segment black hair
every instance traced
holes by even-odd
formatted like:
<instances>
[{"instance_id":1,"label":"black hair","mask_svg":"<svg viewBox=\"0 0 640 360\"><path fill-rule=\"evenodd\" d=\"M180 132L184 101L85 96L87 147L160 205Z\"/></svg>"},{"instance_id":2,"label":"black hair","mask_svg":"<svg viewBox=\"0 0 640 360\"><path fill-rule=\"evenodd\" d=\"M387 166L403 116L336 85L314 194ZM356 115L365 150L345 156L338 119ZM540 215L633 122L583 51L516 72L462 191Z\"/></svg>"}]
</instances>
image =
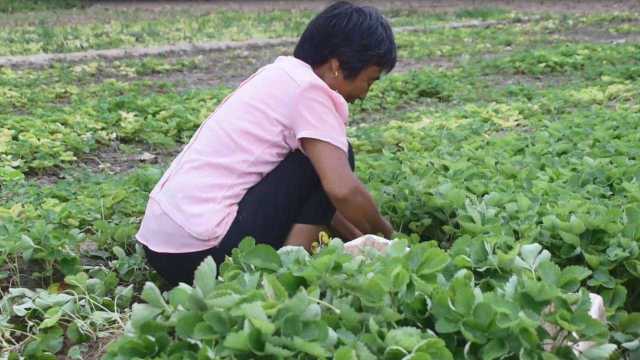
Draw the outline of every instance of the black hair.
<instances>
[{"instance_id":1,"label":"black hair","mask_svg":"<svg viewBox=\"0 0 640 360\"><path fill-rule=\"evenodd\" d=\"M390 72L394 67L397 61L396 46L393 33L388 22L377 9L369 6L358 6L345 1L339 1L329 6L314 18L310 22L300 38L294 50L294 56L315 68L333 58L338 60L345 79L353 79L365 68L373 65L381 67L383 72Z\"/></svg>"}]
</instances>

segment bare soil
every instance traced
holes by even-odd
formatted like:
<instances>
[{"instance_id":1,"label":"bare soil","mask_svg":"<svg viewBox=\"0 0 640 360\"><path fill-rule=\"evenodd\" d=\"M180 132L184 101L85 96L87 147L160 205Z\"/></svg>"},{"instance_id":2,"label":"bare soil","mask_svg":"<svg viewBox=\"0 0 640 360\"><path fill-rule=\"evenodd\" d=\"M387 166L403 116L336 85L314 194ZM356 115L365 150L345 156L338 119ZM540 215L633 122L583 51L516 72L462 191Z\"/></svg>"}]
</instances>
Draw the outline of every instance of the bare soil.
<instances>
[{"instance_id":1,"label":"bare soil","mask_svg":"<svg viewBox=\"0 0 640 360\"><path fill-rule=\"evenodd\" d=\"M177 72L170 72L146 75L141 77L134 78L135 81L144 80L173 83L177 85L178 90L192 89L213 87L223 85L230 87L234 87L260 68L272 62L279 56L291 55L293 51L292 47L286 46L278 46L274 47L268 47L252 50L241 50L226 52L218 52L201 55L201 65L196 69Z\"/></svg>"},{"instance_id":2,"label":"bare soil","mask_svg":"<svg viewBox=\"0 0 640 360\"><path fill-rule=\"evenodd\" d=\"M202 56L202 64L197 69L173 72L157 73L133 78L123 78L119 80L132 81L148 80L154 82L168 82L176 85L178 91L192 89L207 88L222 85L233 88L261 67L273 62L279 56L291 55L293 49L289 47L278 47L274 48L266 48L250 52L244 51L229 53L213 53ZM392 73L401 73L426 67L441 68L452 68L455 64L455 60L444 58L416 59L399 59Z\"/></svg>"},{"instance_id":3,"label":"bare soil","mask_svg":"<svg viewBox=\"0 0 640 360\"><path fill-rule=\"evenodd\" d=\"M124 330L119 330L112 333L106 336L95 339L84 344L85 348L82 354L82 360L97 360L101 359L103 355L105 355L108 345L113 341L117 340L122 334ZM59 360L71 360L71 358L65 355L58 355L57 358ZM65 348L68 348L72 345L68 344L65 344ZM61 352L65 352L64 350Z\"/></svg>"},{"instance_id":4,"label":"bare soil","mask_svg":"<svg viewBox=\"0 0 640 360\"><path fill-rule=\"evenodd\" d=\"M397 9L437 11L454 11L462 8L486 6L497 7L502 7L519 11L532 12L555 12L588 13L620 11L640 9L640 2L631 0L602 0L568 1L540 0L535 1L519 0L408 0L353 0L354 3L370 5L377 7L383 10ZM133 9L144 9L150 11L160 11L170 9L183 8L196 9L203 11L222 9L233 10L265 10L284 9L319 10L331 3L331 1L303 0L275 1L227 1L217 1L213 2L201 1L137 1L105 1L95 2L91 8L105 8L116 9L120 8Z\"/></svg>"},{"instance_id":5,"label":"bare soil","mask_svg":"<svg viewBox=\"0 0 640 360\"><path fill-rule=\"evenodd\" d=\"M160 18L176 12L186 12L198 15L206 14L219 10L259 11L294 9L316 11L320 10L332 2L325 0L305 0L273 1L264 0L236 1L126 1L94 1L92 5L84 9L77 9L17 14L0 17L0 27L41 23L52 24L80 24L121 18L124 11L139 18L150 19ZM451 12L470 7L497 7L529 13L594 13L620 11L640 11L640 0L602 0L568 1L542 0L533 1L519 0L392 0L352 0L356 3L371 5L384 10L416 10L432 12Z\"/></svg>"},{"instance_id":6,"label":"bare soil","mask_svg":"<svg viewBox=\"0 0 640 360\"><path fill-rule=\"evenodd\" d=\"M609 31L609 28L595 27L580 27L560 34L561 38L570 41L593 43L611 43L615 44L620 43L640 43L640 33L613 33ZM629 24L637 24L635 21Z\"/></svg>"}]
</instances>

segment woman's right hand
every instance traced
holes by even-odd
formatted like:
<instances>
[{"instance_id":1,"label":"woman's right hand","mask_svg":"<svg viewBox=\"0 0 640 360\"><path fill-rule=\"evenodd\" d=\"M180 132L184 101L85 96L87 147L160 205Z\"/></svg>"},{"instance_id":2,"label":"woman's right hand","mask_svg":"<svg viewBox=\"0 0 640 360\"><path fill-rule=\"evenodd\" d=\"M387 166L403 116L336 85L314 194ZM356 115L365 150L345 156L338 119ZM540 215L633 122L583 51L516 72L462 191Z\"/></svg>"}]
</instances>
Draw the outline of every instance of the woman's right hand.
<instances>
[{"instance_id":1,"label":"woman's right hand","mask_svg":"<svg viewBox=\"0 0 640 360\"><path fill-rule=\"evenodd\" d=\"M394 230L391 224L387 219L383 217L383 223L384 221L383 227L383 231L382 229L381 233L385 239L392 239L394 232Z\"/></svg>"}]
</instances>

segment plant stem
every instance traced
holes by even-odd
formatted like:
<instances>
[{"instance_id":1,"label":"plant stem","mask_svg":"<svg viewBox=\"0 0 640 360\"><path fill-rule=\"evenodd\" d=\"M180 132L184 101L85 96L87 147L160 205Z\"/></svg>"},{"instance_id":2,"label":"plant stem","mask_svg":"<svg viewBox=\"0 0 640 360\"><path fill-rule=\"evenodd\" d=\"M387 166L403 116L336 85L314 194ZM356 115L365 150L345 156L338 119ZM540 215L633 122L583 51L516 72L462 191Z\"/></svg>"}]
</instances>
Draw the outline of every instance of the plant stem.
<instances>
[{"instance_id":1,"label":"plant stem","mask_svg":"<svg viewBox=\"0 0 640 360\"><path fill-rule=\"evenodd\" d=\"M322 305L324 305L331 309L337 314L339 315L341 313L339 309L328 303L319 299L316 299L307 295L307 298L318 303Z\"/></svg>"}]
</instances>

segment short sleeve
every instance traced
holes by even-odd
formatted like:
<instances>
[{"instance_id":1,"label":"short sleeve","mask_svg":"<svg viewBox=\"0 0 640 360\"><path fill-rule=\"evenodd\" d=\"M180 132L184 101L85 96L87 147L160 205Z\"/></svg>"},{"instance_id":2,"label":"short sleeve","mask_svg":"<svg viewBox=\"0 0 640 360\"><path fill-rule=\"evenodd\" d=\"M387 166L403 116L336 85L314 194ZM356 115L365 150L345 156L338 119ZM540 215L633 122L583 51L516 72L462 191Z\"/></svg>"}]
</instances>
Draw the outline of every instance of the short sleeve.
<instances>
[{"instance_id":1,"label":"short sleeve","mask_svg":"<svg viewBox=\"0 0 640 360\"><path fill-rule=\"evenodd\" d=\"M322 85L314 83L301 87L295 99L293 99L294 104L290 116L291 126L299 145L302 138L312 138L324 141L333 144L348 154L348 146L345 121L338 108L341 104L337 103L330 92L331 90Z\"/></svg>"}]
</instances>

